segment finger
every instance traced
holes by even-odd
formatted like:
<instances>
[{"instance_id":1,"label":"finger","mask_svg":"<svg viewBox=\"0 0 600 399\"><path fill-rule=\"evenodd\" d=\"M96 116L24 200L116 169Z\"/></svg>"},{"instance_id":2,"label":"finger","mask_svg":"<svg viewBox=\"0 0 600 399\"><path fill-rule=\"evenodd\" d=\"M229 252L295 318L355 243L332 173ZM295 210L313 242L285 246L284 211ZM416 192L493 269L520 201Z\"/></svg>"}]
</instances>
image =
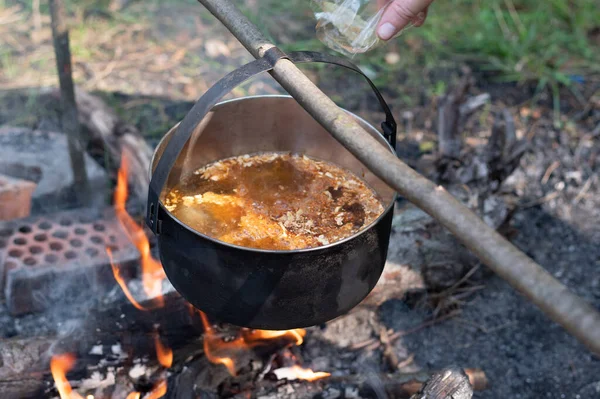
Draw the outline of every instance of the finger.
<instances>
[{"instance_id":1,"label":"finger","mask_svg":"<svg viewBox=\"0 0 600 399\"><path fill-rule=\"evenodd\" d=\"M434 0L393 0L387 7L379 24L377 34L383 40L389 40L417 17L421 20L424 21L425 14L418 15L424 13L426 9Z\"/></svg>"},{"instance_id":2,"label":"finger","mask_svg":"<svg viewBox=\"0 0 600 399\"><path fill-rule=\"evenodd\" d=\"M377 0L377 4L378 8L379 9L383 8L389 1L390 0Z\"/></svg>"},{"instance_id":3,"label":"finger","mask_svg":"<svg viewBox=\"0 0 600 399\"><path fill-rule=\"evenodd\" d=\"M426 20L428 13L429 7L426 8L421 12L417 14L417 16L412 20L414 28L415 27L419 27L423 25Z\"/></svg>"}]
</instances>

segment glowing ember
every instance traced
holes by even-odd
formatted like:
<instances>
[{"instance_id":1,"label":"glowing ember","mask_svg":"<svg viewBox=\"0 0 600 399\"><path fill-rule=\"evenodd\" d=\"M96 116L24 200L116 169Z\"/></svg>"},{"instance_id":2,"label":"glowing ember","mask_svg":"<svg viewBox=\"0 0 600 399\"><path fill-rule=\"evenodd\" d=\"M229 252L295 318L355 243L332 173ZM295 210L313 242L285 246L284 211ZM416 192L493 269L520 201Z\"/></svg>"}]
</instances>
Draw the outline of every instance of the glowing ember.
<instances>
[{"instance_id":1,"label":"glowing ember","mask_svg":"<svg viewBox=\"0 0 600 399\"><path fill-rule=\"evenodd\" d=\"M114 195L114 203L116 215L128 238L137 248L141 256L142 282L146 295L156 301L155 307L160 307L164 306L164 300L162 296L162 282L166 276L159 261L153 258L150 252L150 244L142 227L136 223L126 210L126 203L128 195L127 179L128 171L128 163L127 159L123 154L120 168L118 173L117 184ZM117 276L117 269L113 263L113 272L117 281L124 291L127 297L135 307L141 310L147 310L140 305L133 298L121 276Z\"/></svg>"},{"instance_id":2,"label":"glowing ember","mask_svg":"<svg viewBox=\"0 0 600 399\"><path fill-rule=\"evenodd\" d=\"M278 379L296 380L300 380L315 381L324 378L328 377L332 374L325 372L315 372L309 369L305 369L299 366L294 366L290 367L282 368L274 370L274 372Z\"/></svg>"},{"instance_id":3,"label":"glowing ember","mask_svg":"<svg viewBox=\"0 0 600 399\"><path fill-rule=\"evenodd\" d=\"M173 360L173 353L171 349L165 346L161 343L160 338L157 333L155 336L155 343L157 359L162 366L166 368L170 368L172 364Z\"/></svg>"},{"instance_id":4,"label":"glowing ember","mask_svg":"<svg viewBox=\"0 0 600 399\"><path fill-rule=\"evenodd\" d=\"M67 372L71 370L74 366L77 358L71 354L53 355L50 364L51 372L61 399L83 399L83 397L76 392L72 391L71 386L66 377Z\"/></svg>"}]
</instances>

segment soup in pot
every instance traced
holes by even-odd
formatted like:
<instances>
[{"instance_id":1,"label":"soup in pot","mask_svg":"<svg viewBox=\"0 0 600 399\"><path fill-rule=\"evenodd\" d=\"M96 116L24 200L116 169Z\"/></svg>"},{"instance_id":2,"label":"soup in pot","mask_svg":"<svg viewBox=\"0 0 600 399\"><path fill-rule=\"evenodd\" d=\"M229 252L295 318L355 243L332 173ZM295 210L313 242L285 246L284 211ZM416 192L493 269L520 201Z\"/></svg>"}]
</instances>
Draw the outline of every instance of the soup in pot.
<instances>
[{"instance_id":1,"label":"soup in pot","mask_svg":"<svg viewBox=\"0 0 600 399\"><path fill-rule=\"evenodd\" d=\"M195 230L224 242L245 247L270 250L292 250L318 247L332 243L354 235L375 221L385 211L382 202L371 188L356 175L333 164L302 155L275 153L261 153L230 158L211 163L198 170L190 177L183 180L166 194L164 202L166 208L178 219Z\"/></svg>"}]
</instances>

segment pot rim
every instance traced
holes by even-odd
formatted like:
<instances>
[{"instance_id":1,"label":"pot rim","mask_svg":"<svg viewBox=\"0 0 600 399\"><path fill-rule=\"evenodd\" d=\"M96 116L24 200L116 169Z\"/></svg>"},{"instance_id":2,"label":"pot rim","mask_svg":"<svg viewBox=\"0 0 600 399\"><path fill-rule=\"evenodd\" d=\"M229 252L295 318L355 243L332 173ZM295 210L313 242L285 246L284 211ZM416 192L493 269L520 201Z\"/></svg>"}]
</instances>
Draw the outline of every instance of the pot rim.
<instances>
[{"instance_id":1,"label":"pot rim","mask_svg":"<svg viewBox=\"0 0 600 399\"><path fill-rule=\"evenodd\" d=\"M341 240L325 245L316 247L291 250L271 250L247 247L231 244L202 233L192 228L173 215L164 205L159 198L159 205L164 212L177 223L192 233L200 237L221 245L235 249L240 250L261 253L279 254L284 255L288 254L309 253L328 249L355 239L368 231L381 221L393 208L398 197L398 193L394 192L393 198L387 205L382 213L370 224L354 234ZM231 103L259 98L282 98L295 100L289 95L275 94L273 95L260 95L246 96L222 101L216 104L212 109ZM158 147L159 149L170 132L178 126L181 122L178 122L164 135L157 145L151 159L149 174L150 180L152 177ZM375 130L379 136L383 136L376 128L359 116L345 109L340 107L343 110L359 121ZM395 155L396 152L388 141L384 138L384 142L388 149Z\"/></svg>"}]
</instances>

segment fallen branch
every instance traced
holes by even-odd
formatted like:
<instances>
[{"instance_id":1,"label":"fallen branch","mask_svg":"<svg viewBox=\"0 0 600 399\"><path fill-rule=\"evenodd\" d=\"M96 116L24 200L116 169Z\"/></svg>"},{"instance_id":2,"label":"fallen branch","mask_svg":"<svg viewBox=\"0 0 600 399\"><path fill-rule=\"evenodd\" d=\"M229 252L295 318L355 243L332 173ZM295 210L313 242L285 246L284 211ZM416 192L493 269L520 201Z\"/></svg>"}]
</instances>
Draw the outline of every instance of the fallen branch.
<instances>
[{"instance_id":1,"label":"fallen branch","mask_svg":"<svg viewBox=\"0 0 600 399\"><path fill-rule=\"evenodd\" d=\"M306 111L373 172L407 199L435 218L461 240L479 259L523 294L594 352L600 354L600 314L588 303L577 296L478 217L444 189L436 185L412 169L385 148L320 90L288 59L280 59L270 73ZM262 57L270 49L275 47L239 10L232 2L224 0L199 0L211 13L217 17L256 58Z\"/></svg>"},{"instance_id":2,"label":"fallen branch","mask_svg":"<svg viewBox=\"0 0 600 399\"><path fill-rule=\"evenodd\" d=\"M410 398L418 394L419 391L427 392L433 394L436 390L435 385L439 388L443 385L435 382L440 380L438 377L450 373L453 378L448 378L444 381L452 382L453 386L459 385L464 389L469 389L472 395L473 391L482 391L488 388L488 383L486 375L481 369L464 369L451 368L436 372L428 372L424 371L413 373L403 373L379 374L375 379L371 376L359 375L337 376L322 380L325 385L340 383L339 384L359 386L359 390L367 388L372 384L374 380L380 383L382 388L389 397L398 398ZM429 399L445 399L451 396L427 396ZM452 389L451 384L442 384L447 388ZM455 396L456 399L465 398L462 396Z\"/></svg>"},{"instance_id":3,"label":"fallen branch","mask_svg":"<svg viewBox=\"0 0 600 399\"><path fill-rule=\"evenodd\" d=\"M149 183L149 171L153 150L144 139L135 126L126 123L119 118L115 111L100 98L77 88L77 105L79 109L79 122L90 132L92 144L104 149L110 160L110 166L116 170L120 164L121 156L126 156L129 162L128 181L134 196L138 199L145 201Z\"/></svg>"}]
</instances>

